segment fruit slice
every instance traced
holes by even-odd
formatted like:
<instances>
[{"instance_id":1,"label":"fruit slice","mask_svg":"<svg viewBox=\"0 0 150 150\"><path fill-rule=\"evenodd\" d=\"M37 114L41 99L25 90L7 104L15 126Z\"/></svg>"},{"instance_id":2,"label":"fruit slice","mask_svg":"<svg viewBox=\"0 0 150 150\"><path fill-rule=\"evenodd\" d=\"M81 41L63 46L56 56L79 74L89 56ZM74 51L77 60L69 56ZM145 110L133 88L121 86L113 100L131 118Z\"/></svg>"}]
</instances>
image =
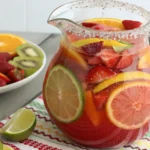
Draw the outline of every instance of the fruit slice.
<instances>
[{"instance_id":1,"label":"fruit slice","mask_svg":"<svg viewBox=\"0 0 150 150\"><path fill-rule=\"evenodd\" d=\"M0 140L0 150L3 150L3 144Z\"/></svg>"},{"instance_id":2,"label":"fruit slice","mask_svg":"<svg viewBox=\"0 0 150 150\"><path fill-rule=\"evenodd\" d=\"M135 82L125 83L121 85L112 92L108 98L106 106L107 114L111 122L115 125L120 128L129 130L130 129L136 129L142 127L149 119L150 121L150 113L149 115L150 109L150 101L149 103L150 95L150 83L143 81L145 82Z\"/></svg>"},{"instance_id":3,"label":"fruit slice","mask_svg":"<svg viewBox=\"0 0 150 150\"><path fill-rule=\"evenodd\" d=\"M92 91L86 91L85 94L86 101L85 104L85 111L87 115L93 124L93 125L98 126L102 121L102 117L103 117L102 113L97 110L93 100L93 96Z\"/></svg>"},{"instance_id":4,"label":"fruit slice","mask_svg":"<svg viewBox=\"0 0 150 150\"><path fill-rule=\"evenodd\" d=\"M65 123L69 123L74 121L78 119L82 113L84 104L84 100L83 93L80 82L78 81L76 77L72 72L72 71L65 67L61 65L55 65L48 74L47 78L46 76L44 87L43 86L44 92L45 102L48 110L50 110L53 116L58 120Z\"/></svg>"},{"instance_id":5,"label":"fruit slice","mask_svg":"<svg viewBox=\"0 0 150 150\"><path fill-rule=\"evenodd\" d=\"M33 74L34 73L41 67L42 63L40 59L38 58L23 57L16 57L12 60L14 61L9 61L10 64L15 66L16 67L20 68L18 69L23 69L25 72L25 77L27 77Z\"/></svg>"},{"instance_id":6,"label":"fruit slice","mask_svg":"<svg viewBox=\"0 0 150 150\"><path fill-rule=\"evenodd\" d=\"M5 80L1 78L0 79L0 87L5 86L7 84Z\"/></svg>"},{"instance_id":7,"label":"fruit slice","mask_svg":"<svg viewBox=\"0 0 150 150\"><path fill-rule=\"evenodd\" d=\"M147 72L135 71L131 71L133 72L128 72L120 73L117 75L109 79L104 81L96 86L93 91L95 92L93 93L96 93L106 88L115 83L133 80L141 79L146 80L150 80L150 74L146 73Z\"/></svg>"},{"instance_id":8,"label":"fruit slice","mask_svg":"<svg viewBox=\"0 0 150 150\"><path fill-rule=\"evenodd\" d=\"M142 23L138 21L128 20L123 20L122 23L124 27L126 30L130 30L140 27Z\"/></svg>"},{"instance_id":9,"label":"fruit slice","mask_svg":"<svg viewBox=\"0 0 150 150\"><path fill-rule=\"evenodd\" d=\"M0 79L4 80L6 83L9 83L11 80L5 75L1 73L0 74Z\"/></svg>"},{"instance_id":10,"label":"fruit slice","mask_svg":"<svg viewBox=\"0 0 150 150\"><path fill-rule=\"evenodd\" d=\"M127 51L127 50L123 52L122 55L121 59L119 59L119 61L115 67L115 68L119 69L123 69L128 67L132 64L133 60L133 55L130 54L129 51Z\"/></svg>"},{"instance_id":11,"label":"fruit slice","mask_svg":"<svg viewBox=\"0 0 150 150\"><path fill-rule=\"evenodd\" d=\"M17 69L11 70L7 73L7 75L11 80L13 82L17 82L25 78L25 75L24 70L19 69L15 68Z\"/></svg>"},{"instance_id":12,"label":"fruit slice","mask_svg":"<svg viewBox=\"0 0 150 150\"><path fill-rule=\"evenodd\" d=\"M14 114L10 120L2 127L1 132L2 136L7 139L13 141L19 141L24 140L30 136L36 124L36 117L32 110L26 109L27 108L22 108L20 109L16 112Z\"/></svg>"},{"instance_id":13,"label":"fruit slice","mask_svg":"<svg viewBox=\"0 0 150 150\"><path fill-rule=\"evenodd\" d=\"M3 144L3 149L1 150L15 150L13 148L7 145Z\"/></svg>"},{"instance_id":14,"label":"fruit slice","mask_svg":"<svg viewBox=\"0 0 150 150\"><path fill-rule=\"evenodd\" d=\"M85 45L81 47L82 51L89 56L93 56L94 55L100 51L101 51L101 50L103 46L103 42L95 42L97 43L92 43Z\"/></svg>"},{"instance_id":15,"label":"fruit slice","mask_svg":"<svg viewBox=\"0 0 150 150\"><path fill-rule=\"evenodd\" d=\"M79 53L72 49L68 49L68 48L64 46L64 47L63 51L66 57L69 58L73 59L74 60L79 64L86 70L88 69L88 66L86 62Z\"/></svg>"},{"instance_id":16,"label":"fruit slice","mask_svg":"<svg viewBox=\"0 0 150 150\"><path fill-rule=\"evenodd\" d=\"M8 61L0 60L0 72L4 74L5 74L9 71L13 69L15 69L15 67L7 62Z\"/></svg>"},{"instance_id":17,"label":"fruit slice","mask_svg":"<svg viewBox=\"0 0 150 150\"><path fill-rule=\"evenodd\" d=\"M8 61L12 59L12 56L7 52L0 52L0 60L3 61Z\"/></svg>"},{"instance_id":18,"label":"fruit slice","mask_svg":"<svg viewBox=\"0 0 150 150\"><path fill-rule=\"evenodd\" d=\"M90 65L97 65L102 64L102 62L100 58L96 56L92 56L94 57L88 57L87 59L87 63Z\"/></svg>"},{"instance_id":19,"label":"fruit slice","mask_svg":"<svg viewBox=\"0 0 150 150\"><path fill-rule=\"evenodd\" d=\"M18 55L26 57L35 57L40 59L43 60L44 56L40 49L33 45L28 43L24 43L26 44L20 45L19 48L18 46L16 50L17 50Z\"/></svg>"},{"instance_id":20,"label":"fruit slice","mask_svg":"<svg viewBox=\"0 0 150 150\"><path fill-rule=\"evenodd\" d=\"M107 68L103 66L94 66L94 67L90 69L86 77L86 82L91 83L98 83L103 81L114 76L115 75L117 75L115 73L108 68Z\"/></svg>"},{"instance_id":21,"label":"fruit slice","mask_svg":"<svg viewBox=\"0 0 150 150\"><path fill-rule=\"evenodd\" d=\"M103 42L103 46L110 47L114 46L121 47L126 47L132 44L120 41L113 40L100 38L86 38L88 39L83 39L73 42L72 41L72 46L73 46L77 48L81 48L80 47L91 43L101 42L99 41Z\"/></svg>"},{"instance_id":22,"label":"fruit slice","mask_svg":"<svg viewBox=\"0 0 150 150\"><path fill-rule=\"evenodd\" d=\"M22 44L26 42L25 40L18 36L11 34L0 34L0 52L7 52L13 55L17 54L16 53L16 48Z\"/></svg>"},{"instance_id":23,"label":"fruit slice","mask_svg":"<svg viewBox=\"0 0 150 150\"><path fill-rule=\"evenodd\" d=\"M122 20L113 18L95 18L93 19L89 19L84 22L96 23L100 23L108 26L117 28L121 30L124 30L124 27L122 23Z\"/></svg>"},{"instance_id":24,"label":"fruit slice","mask_svg":"<svg viewBox=\"0 0 150 150\"><path fill-rule=\"evenodd\" d=\"M103 63L108 67L110 68L114 68L117 63L118 63L119 59L121 56L112 49L110 48L106 48L104 49L97 54L95 55L100 58Z\"/></svg>"},{"instance_id":25,"label":"fruit slice","mask_svg":"<svg viewBox=\"0 0 150 150\"><path fill-rule=\"evenodd\" d=\"M141 57L138 63L138 69L143 69L150 68L150 46L147 48L145 48L149 50L142 56Z\"/></svg>"},{"instance_id":26,"label":"fruit slice","mask_svg":"<svg viewBox=\"0 0 150 150\"><path fill-rule=\"evenodd\" d=\"M97 23L89 22L82 22L82 26L90 28L95 27L93 26L97 25Z\"/></svg>"}]
</instances>

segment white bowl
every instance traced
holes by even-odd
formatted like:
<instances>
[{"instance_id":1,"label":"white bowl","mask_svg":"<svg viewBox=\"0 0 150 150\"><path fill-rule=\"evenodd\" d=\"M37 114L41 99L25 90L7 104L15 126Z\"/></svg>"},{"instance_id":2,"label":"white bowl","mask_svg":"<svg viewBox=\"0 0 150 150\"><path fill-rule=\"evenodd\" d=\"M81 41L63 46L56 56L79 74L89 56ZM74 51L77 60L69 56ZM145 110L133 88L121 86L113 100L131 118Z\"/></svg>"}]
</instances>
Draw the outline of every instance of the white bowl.
<instances>
[{"instance_id":1,"label":"white bowl","mask_svg":"<svg viewBox=\"0 0 150 150\"><path fill-rule=\"evenodd\" d=\"M6 85L7 86L0 87L0 94L3 93L17 89L17 88L21 87L26 84L33 80L33 79L37 77L38 74L39 76L39 74L43 69L46 63L46 57L45 52L42 50L43 49L34 43L30 41L26 41L29 43L35 46L40 49L44 56L42 65L39 70L38 70L33 74L26 78L20 81L10 84Z\"/></svg>"}]
</instances>

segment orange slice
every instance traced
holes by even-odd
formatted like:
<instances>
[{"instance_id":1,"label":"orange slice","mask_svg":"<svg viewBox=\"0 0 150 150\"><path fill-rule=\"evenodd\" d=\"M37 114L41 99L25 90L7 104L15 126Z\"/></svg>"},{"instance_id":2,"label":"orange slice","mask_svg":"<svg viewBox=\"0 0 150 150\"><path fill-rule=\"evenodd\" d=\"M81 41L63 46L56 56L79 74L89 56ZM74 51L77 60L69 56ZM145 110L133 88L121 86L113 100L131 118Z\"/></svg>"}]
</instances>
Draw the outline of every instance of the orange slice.
<instances>
[{"instance_id":1,"label":"orange slice","mask_svg":"<svg viewBox=\"0 0 150 150\"><path fill-rule=\"evenodd\" d=\"M93 92L96 93L103 90L104 89L115 83L126 81L136 80L139 79L150 80L150 74L145 72L138 71L134 71L132 72L128 72L120 73L117 75L109 79L102 82L95 87Z\"/></svg>"},{"instance_id":2,"label":"orange slice","mask_svg":"<svg viewBox=\"0 0 150 150\"><path fill-rule=\"evenodd\" d=\"M137 82L125 83L121 85L112 92L109 97L106 104L106 108L107 114L111 122L115 125L120 128L129 130L130 129L136 129L141 127L147 122L150 120L150 100L149 102L150 96L150 83L144 82L139 82L141 81Z\"/></svg>"},{"instance_id":3,"label":"orange slice","mask_svg":"<svg viewBox=\"0 0 150 150\"><path fill-rule=\"evenodd\" d=\"M150 46L146 48L147 52L141 57L138 63L138 69L141 69L150 68Z\"/></svg>"},{"instance_id":4,"label":"orange slice","mask_svg":"<svg viewBox=\"0 0 150 150\"><path fill-rule=\"evenodd\" d=\"M101 23L106 25L109 26L117 28L121 30L124 30L124 27L122 23L122 20L113 18L96 18L92 19L89 19L83 22L91 22L95 23L93 22L97 23Z\"/></svg>"},{"instance_id":5,"label":"orange slice","mask_svg":"<svg viewBox=\"0 0 150 150\"><path fill-rule=\"evenodd\" d=\"M15 55L16 53L16 48L20 45L26 42L24 39L18 36L11 34L0 34L0 52L7 52L11 54L11 55Z\"/></svg>"}]
</instances>

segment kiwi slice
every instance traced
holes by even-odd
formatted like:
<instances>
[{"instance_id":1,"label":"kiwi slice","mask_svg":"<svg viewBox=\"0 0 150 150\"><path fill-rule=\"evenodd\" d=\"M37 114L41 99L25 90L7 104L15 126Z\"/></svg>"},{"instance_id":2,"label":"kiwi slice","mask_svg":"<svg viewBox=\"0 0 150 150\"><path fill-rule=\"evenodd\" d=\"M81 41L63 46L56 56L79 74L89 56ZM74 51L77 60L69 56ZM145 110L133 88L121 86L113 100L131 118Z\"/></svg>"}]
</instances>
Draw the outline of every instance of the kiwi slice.
<instances>
[{"instance_id":1,"label":"kiwi slice","mask_svg":"<svg viewBox=\"0 0 150 150\"><path fill-rule=\"evenodd\" d=\"M16 50L18 55L24 57L33 57L38 58L42 60L43 60L44 56L40 49L33 45L28 43L24 43L26 44L23 44L18 47L17 48Z\"/></svg>"},{"instance_id":2,"label":"kiwi slice","mask_svg":"<svg viewBox=\"0 0 150 150\"><path fill-rule=\"evenodd\" d=\"M31 75L37 71L42 65L42 64L41 60L37 58L25 57L15 57L13 60L9 61L10 64L20 69L23 69L25 72L25 77L27 77Z\"/></svg>"}]
</instances>

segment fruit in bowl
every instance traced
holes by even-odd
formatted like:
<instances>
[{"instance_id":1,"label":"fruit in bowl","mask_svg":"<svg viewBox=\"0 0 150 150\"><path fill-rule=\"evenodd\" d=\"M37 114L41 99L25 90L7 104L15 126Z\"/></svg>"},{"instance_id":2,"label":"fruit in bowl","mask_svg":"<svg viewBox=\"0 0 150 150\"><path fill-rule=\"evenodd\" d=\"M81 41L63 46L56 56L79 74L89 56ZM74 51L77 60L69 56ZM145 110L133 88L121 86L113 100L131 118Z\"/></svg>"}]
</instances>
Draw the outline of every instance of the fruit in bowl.
<instances>
[{"instance_id":1,"label":"fruit in bowl","mask_svg":"<svg viewBox=\"0 0 150 150\"><path fill-rule=\"evenodd\" d=\"M40 69L43 64L44 57L44 53L42 52L40 48L29 42L25 40L18 36L10 34L0 34L0 87L6 86L6 85L14 83L22 80L30 76Z\"/></svg>"}]
</instances>

